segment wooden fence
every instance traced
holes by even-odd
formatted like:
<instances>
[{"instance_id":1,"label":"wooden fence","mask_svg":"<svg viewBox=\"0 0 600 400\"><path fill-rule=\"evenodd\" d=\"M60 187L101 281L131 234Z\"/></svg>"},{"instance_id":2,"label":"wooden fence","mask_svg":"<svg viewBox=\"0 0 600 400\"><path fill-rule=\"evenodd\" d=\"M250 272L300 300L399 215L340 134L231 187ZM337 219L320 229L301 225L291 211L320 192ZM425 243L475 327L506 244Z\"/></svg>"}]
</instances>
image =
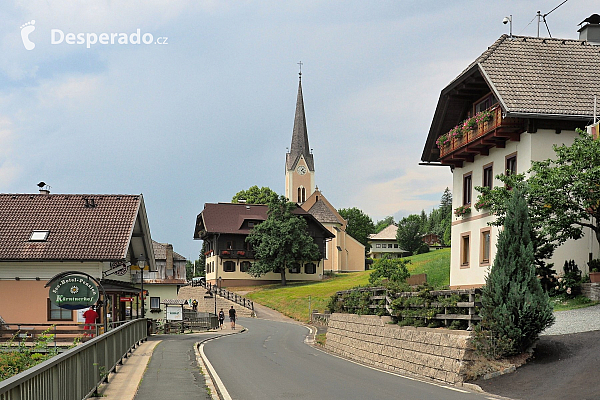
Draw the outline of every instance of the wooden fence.
<instances>
[{"instance_id":1,"label":"wooden fence","mask_svg":"<svg viewBox=\"0 0 600 400\"><path fill-rule=\"evenodd\" d=\"M473 323L482 320L477 311L481 305L480 299L481 289L444 290L421 292L392 292L383 287L375 287L371 288L362 288L336 292L335 312L342 312L358 314L370 314L389 315L401 321L410 319L419 320L423 323L429 323L435 320L441 321L445 326L449 326L453 321L466 321L470 329Z\"/></svg>"}]
</instances>

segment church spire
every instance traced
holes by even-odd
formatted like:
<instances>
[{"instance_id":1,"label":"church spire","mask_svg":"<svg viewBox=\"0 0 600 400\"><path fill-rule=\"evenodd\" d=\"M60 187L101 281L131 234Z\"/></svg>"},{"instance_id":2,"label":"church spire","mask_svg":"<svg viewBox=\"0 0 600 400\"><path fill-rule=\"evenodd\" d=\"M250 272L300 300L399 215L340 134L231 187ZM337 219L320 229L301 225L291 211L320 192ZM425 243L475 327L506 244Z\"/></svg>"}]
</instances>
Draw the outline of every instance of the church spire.
<instances>
[{"instance_id":1,"label":"church spire","mask_svg":"<svg viewBox=\"0 0 600 400\"><path fill-rule=\"evenodd\" d=\"M303 156L310 171L314 171L314 165L313 156L310 152L306 123L301 82L301 77L302 73L300 71L299 76L299 82L295 115L293 131L290 152L286 154L286 166L288 170L294 169L301 155ZM299 63L301 68L302 63Z\"/></svg>"}]
</instances>

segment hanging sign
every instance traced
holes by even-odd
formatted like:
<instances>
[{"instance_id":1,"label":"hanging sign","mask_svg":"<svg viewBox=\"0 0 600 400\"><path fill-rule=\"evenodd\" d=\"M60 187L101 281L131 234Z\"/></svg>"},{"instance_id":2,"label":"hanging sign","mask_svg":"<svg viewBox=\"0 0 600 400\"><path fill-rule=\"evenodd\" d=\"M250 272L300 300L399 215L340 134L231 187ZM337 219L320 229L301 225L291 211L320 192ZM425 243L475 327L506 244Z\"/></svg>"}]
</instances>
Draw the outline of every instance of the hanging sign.
<instances>
[{"instance_id":1,"label":"hanging sign","mask_svg":"<svg viewBox=\"0 0 600 400\"><path fill-rule=\"evenodd\" d=\"M49 290L49 299L59 307L67 309L74 310L85 308L95 304L98 300L99 296L99 292L98 288L94 282L86 277L74 275L68 275L59 279L51 284Z\"/></svg>"}]
</instances>

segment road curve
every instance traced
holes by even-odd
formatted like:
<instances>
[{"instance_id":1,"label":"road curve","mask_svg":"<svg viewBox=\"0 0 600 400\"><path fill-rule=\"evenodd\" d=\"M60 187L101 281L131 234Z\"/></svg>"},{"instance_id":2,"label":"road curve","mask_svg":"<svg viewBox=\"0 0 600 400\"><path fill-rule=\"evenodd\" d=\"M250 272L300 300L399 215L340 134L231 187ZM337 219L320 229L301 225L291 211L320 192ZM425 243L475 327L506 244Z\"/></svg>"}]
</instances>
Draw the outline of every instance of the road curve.
<instances>
[{"instance_id":1,"label":"road curve","mask_svg":"<svg viewBox=\"0 0 600 400\"><path fill-rule=\"evenodd\" d=\"M301 325L274 321L240 318L240 323L249 330L241 334L224 337L205 343L204 352L222 381L232 399L366 399L371 398L382 399L442 399L455 400L489 398L489 396L450 387L446 387L410 379L353 363L323 352L304 343L309 330Z\"/></svg>"}]
</instances>

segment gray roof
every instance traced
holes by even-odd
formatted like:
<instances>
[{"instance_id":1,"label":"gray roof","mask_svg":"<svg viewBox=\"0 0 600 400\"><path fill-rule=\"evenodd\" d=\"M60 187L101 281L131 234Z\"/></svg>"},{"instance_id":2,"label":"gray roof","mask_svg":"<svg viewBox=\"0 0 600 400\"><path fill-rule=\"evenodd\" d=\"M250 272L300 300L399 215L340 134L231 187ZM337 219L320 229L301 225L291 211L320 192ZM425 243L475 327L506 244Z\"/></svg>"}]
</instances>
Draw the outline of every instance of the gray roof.
<instances>
[{"instance_id":1,"label":"gray roof","mask_svg":"<svg viewBox=\"0 0 600 400\"><path fill-rule=\"evenodd\" d=\"M166 260L166 248L168 244L164 243L160 243L153 240L152 239L152 243L155 257L156 260ZM182 261L186 261L187 259L181 255L173 251L173 259L177 261L177 260Z\"/></svg>"},{"instance_id":2,"label":"gray roof","mask_svg":"<svg viewBox=\"0 0 600 400\"><path fill-rule=\"evenodd\" d=\"M567 39L539 38L503 35L484 52L447 86L441 92L422 157L422 161L436 161L438 152L434 142L438 136L447 132L464 118L464 112L479 97L490 91L496 96L503 111L507 117L550 119L564 119L582 121L590 120L593 115L593 95L600 93L600 46L595 46L583 41Z\"/></svg>"},{"instance_id":3,"label":"gray roof","mask_svg":"<svg viewBox=\"0 0 600 400\"><path fill-rule=\"evenodd\" d=\"M321 223L340 223L340 222L327 206L323 200L319 199L315 203L307 212L312 215Z\"/></svg>"},{"instance_id":4,"label":"gray roof","mask_svg":"<svg viewBox=\"0 0 600 400\"><path fill-rule=\"evenodd\" d=\"M392 240L396 241L396 236L398 228L395 224L391 224L378 233L369 235L369 240L388 240L386 241Z\"/></svg>"},{"instance_id":5,"label":"gray roof","mask_svg":"<svg viewBox=\"0 0 600 400\"><path fill-rule=\"evenodd\" d=\"M305 113L302 93L301 80L299 82L297 100L292 139L290 152L286 154L286 166L287 170L291 170L295 168L297 163L301 156L304 156L309 170L314 172L314 163L313 156L310 152L306 123Z\"/></svg>"}]
</instances>

